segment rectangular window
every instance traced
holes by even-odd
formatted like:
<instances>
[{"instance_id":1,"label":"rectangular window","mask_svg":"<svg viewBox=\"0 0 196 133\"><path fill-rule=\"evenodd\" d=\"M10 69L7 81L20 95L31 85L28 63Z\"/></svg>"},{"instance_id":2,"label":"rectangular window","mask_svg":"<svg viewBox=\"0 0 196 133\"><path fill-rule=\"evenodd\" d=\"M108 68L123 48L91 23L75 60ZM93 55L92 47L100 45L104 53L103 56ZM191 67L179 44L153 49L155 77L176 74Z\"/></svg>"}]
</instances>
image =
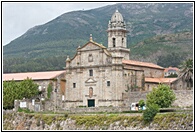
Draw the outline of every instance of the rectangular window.
<instances>
[{"instance_id":1,"label":"rectangular window","mask_svg":"<svg viewBox=\"0 0 196 133\"><path fill-rule=\"evenodd\" d=\"M89 76L93 76L93 70L89 70Z\"/></svg>"},{"instance_id":2,"label":"rectangular window","mask_svg":"<svg viewBox=\"0 0 196 133\"><path fill-rule=\"evenodd\" d=\"M76 88L76 83L73 83L73 88Z\"/></svg>"},{"instance_id":3,"label":"rectangular window","mask_svg":"<svg viewBox=\"0 0 196 133\"><path fill-rule=\"evenodd\" d=\"M110 81L107 81L107 86L110 86Z\"/></svg>"},{"instance_id":4,"label":"rectangular window","mask_svg":"<svg viewBox=\"0 0 196 133\"><path fill-rule=\"evenodd\" d=\"M113 40L113 47L116 47L116 41L114 37Z\"/></svg>"}]
</instances>

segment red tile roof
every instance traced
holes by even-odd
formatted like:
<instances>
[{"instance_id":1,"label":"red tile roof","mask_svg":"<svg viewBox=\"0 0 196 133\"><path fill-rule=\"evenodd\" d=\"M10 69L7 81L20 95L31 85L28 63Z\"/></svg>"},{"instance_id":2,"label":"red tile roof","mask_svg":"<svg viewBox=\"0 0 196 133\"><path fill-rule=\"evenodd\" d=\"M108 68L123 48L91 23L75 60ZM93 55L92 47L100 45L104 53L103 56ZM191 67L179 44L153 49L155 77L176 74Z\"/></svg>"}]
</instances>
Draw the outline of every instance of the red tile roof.
<instances>
[{"instance_id":1,"label":"red tile roof","mask_svg":"<svg viewBox=\"0 0 196 133\"><path fill-rule=\"evenodd\" d=\"M122 62L123 64L127 64L137 66L148 67L153 68L164 69L164 68L155 64L147 62L143 62L131 60L123 60Z\"/></svg>"},{"instance_id":2,"label":"red tile roof","mask_svg":"<svg viewBox=\"0 0 196 133\"><path fill-rule=\"evenodd\" d=\"M145 78L145 82L158 83L170 83L176 80L178 78Z\"/></svg>"},{"instance_id":3,"label":"red tile roof","mask_svg":"<svg viewBox=\"0 0 196 133\"><path fill-rule=\"evenodd\" d=\"M27 79L27 77L31 78L33 80L39 80L48 79L52 79L59 75L66 72L64 71L66 70L61 70L63 71L53 71L39 72L35 72L19 73L13 73L3 74L3 81L9 81L13 79L14 80L22 80Z\"/></svg>"}]
</instances>

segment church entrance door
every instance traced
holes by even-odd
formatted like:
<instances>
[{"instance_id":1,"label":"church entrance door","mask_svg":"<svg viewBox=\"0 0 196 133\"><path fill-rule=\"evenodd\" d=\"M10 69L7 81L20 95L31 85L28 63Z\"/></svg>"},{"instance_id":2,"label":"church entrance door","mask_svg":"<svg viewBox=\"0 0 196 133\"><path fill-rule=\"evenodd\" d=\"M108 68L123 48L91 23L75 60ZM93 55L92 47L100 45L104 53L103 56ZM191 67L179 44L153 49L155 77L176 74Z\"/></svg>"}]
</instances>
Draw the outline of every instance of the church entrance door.
<instances>
[{"instance_id":1,"label":"church entrance door","mask_svg":"<svg viewBox=\"0 0 196 133\"><path fill-rule=\"evenodd\" d=\"M95 100L94 99L90 99L89 101L88 99L88 107L95 107Z\"/></svg>"}]
</instances>

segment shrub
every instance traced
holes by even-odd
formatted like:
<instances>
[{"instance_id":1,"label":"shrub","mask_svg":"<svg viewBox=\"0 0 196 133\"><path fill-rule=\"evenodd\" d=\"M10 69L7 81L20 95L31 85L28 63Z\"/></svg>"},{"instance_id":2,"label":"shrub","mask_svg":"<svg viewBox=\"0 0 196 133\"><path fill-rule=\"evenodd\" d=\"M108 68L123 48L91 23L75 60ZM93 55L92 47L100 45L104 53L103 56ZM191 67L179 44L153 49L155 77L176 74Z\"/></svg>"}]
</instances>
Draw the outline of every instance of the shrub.
<instances>
[{"instance_id":1,"label":"shrub","mask_svg":"<svg viewBox=\"0 0 196 133\"><path fill-rule=\"evenodd\" d=\"M166 85L160 84L157 88L153 88L153 89L148 95L147 93L147 98L146 103L148 107L148 104L156 104L161 108L166 108L170 106L171 106L171 105L174 101L176 99L175 94L170 88L170 87Z\"/></svg>"},{"instance_id":2,"label":"shrub","mask_svg":"<svg viewBox=\"0 0 196 133\"><path fill-rule=\"evenodd\" d=\"M18 112L31 113L33 113L33 111L31 111L27 108L20 108L19 106L18 111Z\"/></svg>"},{"instance_id":3,"label":"shrub","mask_svg":"<svg viewBox=\"0 0 196 133\"><path fill-rule=\"evenodd\" d=\"M4 81L3 84L3 108L6 109L10 109L14 108L14 100L22 100L24 98L28 98L26 99L31 98L37 96L39 92L38 87L38 85L31 79L28 78L20 82L17 82L13 80L11 81Z\"/></svg>"},{"instance_id":4,"label":"shrub","mask_svg":"<svg viewBox=\"0 0 196 133\"><path fill-rule=\"evenodd\" d=\"M68 117L68 113L65 113L64 116L66 119Z\"/></svg>"},{"instance_id":5,"label":"shrub","mask_svg":"<svg viewBox=\"0 0 196 133\"><path fill-rule=\"evenodd\" d=\"M150 106L149 104L147 108L143 113L143 118L145 122L151 122L156 115L159 111L159 106L155 104L150 104Z\"/></svg>"},{"instance_id":6,"label":"shrub","mask_svg":"<svg viewBox=\"0 0 196 133\"><path fill-rule=\"evenodd\" d=\"M52 90L52 84L50 83L47 88L47 95L48 99L50 99Z\"/></svg>"},{"instance_id":7,"label":"shrub","mask_svg":"<svg viewBox=\"0 0 196 133\"><path fill-rule=\"evenodd\" d=\"M140 100L139 102L139 106L142 107L146 104L145 103L144 100Z\"/></svg>"}]
</instances>

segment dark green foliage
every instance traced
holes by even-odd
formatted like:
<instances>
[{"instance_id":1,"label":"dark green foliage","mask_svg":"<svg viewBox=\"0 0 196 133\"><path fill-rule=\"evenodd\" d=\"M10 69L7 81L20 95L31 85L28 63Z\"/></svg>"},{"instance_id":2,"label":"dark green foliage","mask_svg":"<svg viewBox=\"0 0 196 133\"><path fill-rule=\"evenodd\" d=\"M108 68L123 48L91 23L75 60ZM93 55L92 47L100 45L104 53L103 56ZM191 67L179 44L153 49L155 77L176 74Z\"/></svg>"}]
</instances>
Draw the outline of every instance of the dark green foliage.
<instances>
[{"instance_id":1,"label":"dark green foliage","mask_svg":"<svg viewBox=\"0 0 196 133\"><path fill-rule=\"evenodd\" d=\"M6 73L24 72L47 71L58 70L62 70L65 65L65 56L60 56L56 57L54 56L50 56L52 57L42 58L35 58L31 60L28 59L30 58L19 57L18 59L17 57L11 58L5 58L3 61L3 72Z\"/></svg>"},{"instance_id":2,"label":"dark green foliage","mask_svg":"<svg viewBox=\"0 0 196 133\"><path fill-rule=\"evenodd\" d=\"M169 86L163 84L159 84L157 88L153 88L153 90L149 93L147 95L147 99L146 101L147 107L152 104L156 104L161 108L166 108L170 106L171 106L171 105L174 101L176 99L175 94L170 88Z\"/></svg>"},{"instance_id":3,"label":"dark green foliage","mask_svg":"<svg viewBox=\"0 0 196 133\"><path fill-rule=\"evenodd\" d=\"M68 113L65 113L64 116L66 119L68 117Z\"/></svg>"},{"instance_id":4,"label":"dark green foliage","mask_svg":"<svg viewBox=\"0 0 196 133\"><path fill-rule=\"evenodd\" d=\"M32 80L27 78L27 79L24 80L20 82L15 82L14 80L10 81L4 81L3 84L3 108L6 109L12 109L14 106L14 100L20 100L24 98L31 98L37 95L38 95L39 91L38 90L38 85L33 82Z\"/></svg>"},{"instance_id":5,"label":"dark green foliage","mask_svg":"<svg viewBox=\"0 0 196 133\"><path fill-rule=\"evenodd\" d=\"M149 93L147 94L147 98L146 103L147 107L145 111L143 113L143 118L145 122L151 122L159 111L159 108L166 108L170 106L174 101L176 99L175 97L175 93L171 90L169 86L163 84L159 84L157 88L153 88L153 90Z\"/></svg>"},{"instance_id":6,"label":"dark green foliage","mask_svg":"<svg viewBox=\"0 0 196 133\"><path fill-rule=\"evenodd\" d=\"M31 113L33 113L33 111L31 111L27 108L23 109L19 107L18 110L18 112Z\"/></svg>"},{"instance_id":7,"label":"dark green foliage","mask_svg":"<svg viewBox=\"0 0 196 133\"><path fill-rule=\"evenodd\" d=\"M191 59L189 59L185 61L180 65L180 70L181 68L180 72L180 76L178 77L182 77L185 82L186 80L188 87L192 87L193 85L193 60Z\"/></svg>"},{"instance_id":8,"label":"dark green foliage","mask_svg":"<svg viewBox=\"0 0 196 133\"><path fill-rule=\"evenodd\" d=\"M184 61L185 56L184 56L180 53L171 53L171 54L159 56L158 59L157 64L163 67L167 67L171 66L175 67L179 66L182 61L183 59Z\"/></svg>"},{"instance_id":9,"label":"dark green foliage","mask_svg":"<svg viewBox=\"0 0 196 133\"><path fill-rule=\"evenodd\" d=\"M193 59L189 59L181 63L181 65L179 66L181 70L180 69L181 74L190 73L194 74L193 73Z\"/></svg>"},{"instance_id":10,"label":"dark green foliage","mask_svg":"<svg viewBox=\"0 0 196 133\"><path fill-rule=\"evenodd\" d=\"M142 107L146 104L145 103L144 100L140 100L139 102L139 106Z\"/></svg>"},{"instance_id":11,"label":"dark green foliage","mask_svg":"<svg viewBox=\"0 0 196 133\"><path fill-rule=\"evenodd\" d=\"M47 95L48 99L50 99L52 90L52 84L50 83L47 88Z\"/></svg>"},{"instance_id":12,"label":"dark green foliage","mask_svg":"<svg viewBox=\"0 0 196 133\"><path fill-rule=\"evenodd\" d=\"M149 104L146 109L147 110L144 110L143 114L143 118L145 122L151 122L159 111L159 106L156 104L152 104L154 103L150 104Z\"/></svg>"},{"instance_id":13,"label":"dark green foliage","mask_svg":"<svg viewBox=\"0 0 196 133\"><path fill-rule=\"evenodd\" d=\"M135 45L132 45L131 48L131 54L130 58L137 60L153 62L163 67L175 66L176 68L184 59L188 58L192 58L193 53L192 48L193 50L193 37L192 32L180 32L182 33L171 34L155 36L147 39Z\"/></svg>"}]
</instances>

